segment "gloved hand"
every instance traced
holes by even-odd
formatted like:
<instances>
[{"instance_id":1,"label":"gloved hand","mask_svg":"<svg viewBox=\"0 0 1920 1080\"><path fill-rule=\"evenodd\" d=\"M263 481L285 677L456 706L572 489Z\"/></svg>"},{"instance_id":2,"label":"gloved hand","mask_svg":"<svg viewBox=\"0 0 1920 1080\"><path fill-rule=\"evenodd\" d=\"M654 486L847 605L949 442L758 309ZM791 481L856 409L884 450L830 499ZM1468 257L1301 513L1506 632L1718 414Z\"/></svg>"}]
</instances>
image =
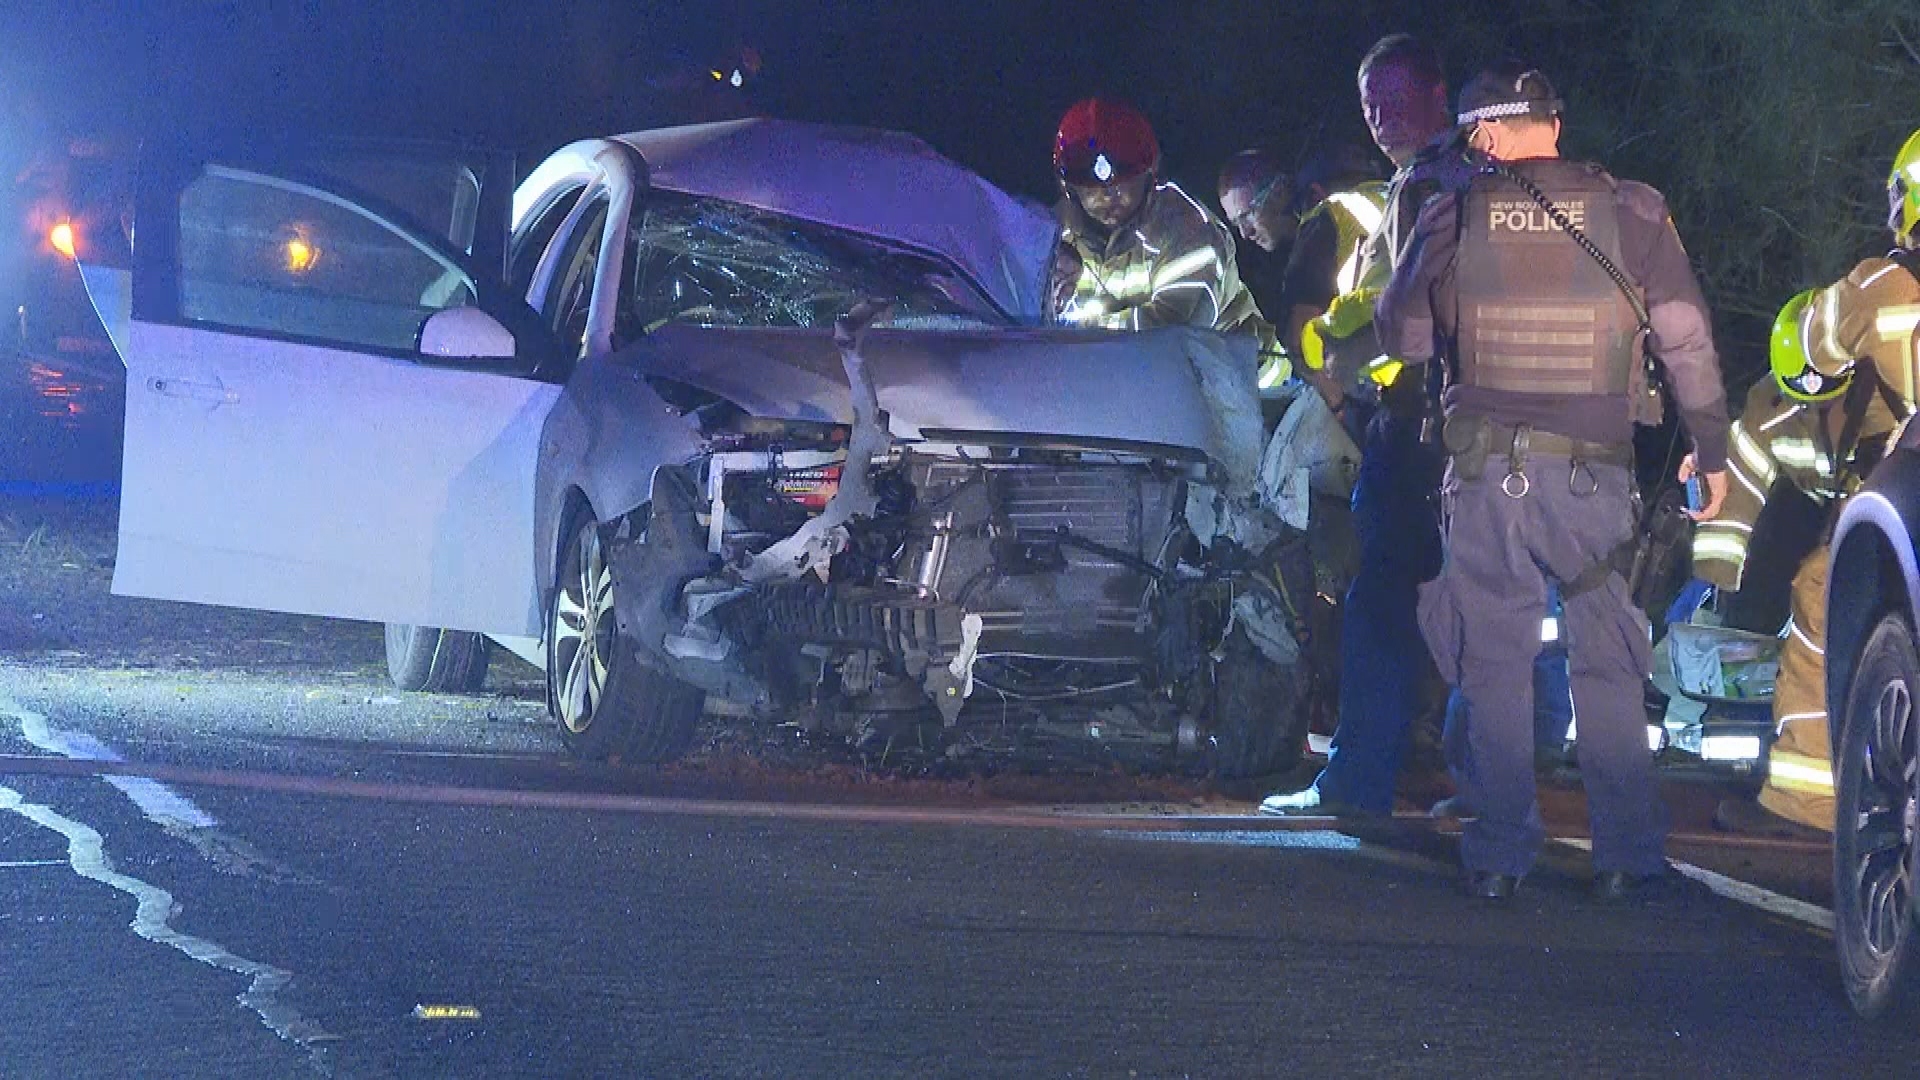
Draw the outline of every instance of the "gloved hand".
<instances>
[{"instance_id":1,"label":"gloved hand","mask_svg":"<svg viewBox=\"0 0 1920 1080\"><path fill-rule=\"evenodd\" d=\"M1382 290L1375 288L1364 288L1336 296L1325 312L1304 325L1301 333L1302 361L1309 369L1324 369L1327 341L1346 339L1372 322L1375 304Z\"/></svg>"}]
</instances>

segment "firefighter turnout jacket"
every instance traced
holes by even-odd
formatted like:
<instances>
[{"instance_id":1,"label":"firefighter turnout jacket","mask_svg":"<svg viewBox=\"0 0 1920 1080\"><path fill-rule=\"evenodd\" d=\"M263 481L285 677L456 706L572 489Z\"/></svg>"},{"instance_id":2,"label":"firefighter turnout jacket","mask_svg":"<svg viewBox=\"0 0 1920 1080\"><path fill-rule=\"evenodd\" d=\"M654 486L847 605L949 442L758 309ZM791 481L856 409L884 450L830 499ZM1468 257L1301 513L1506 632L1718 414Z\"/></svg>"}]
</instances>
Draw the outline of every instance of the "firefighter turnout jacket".
<instances>
[{"instance_id":1,"label":"firefighter turnout jacket","mask_svg":"<svg viewBox=\"0 0 1920 1080\"><path fill-rule=\"evenodd\" d=\"M1641 361L1637 314L1616 282L1526 191L1504 176L1483 172L1461 193L1442 193L1426 205L1376 309L1376 323L1384 349L1414 365L1440 358L1447 366L1443 403L1449 417L1459 414L1608 448L1632 444L1631 374ZM1727 410L1705 302L1661 194L1645 185L1617 180L1595 165L1552 158L1512 162L1509 167L1543 192L1627 278L1649 312L1652 338L1704 472L1724 468L1728 436Z\"/></svg>"},{"instance_id":2,"label":"firefighter turnout jacket","mask_svg":"<svg viewBox=\"0 0 1920 1080\"><path fill-rule=\"evenodd\" d=\"M1729 591L1741 588L1751 535L1775 481L1783 477L1817 502L1830 507L1856 489L1873 462L1860 456L1864 444L1869 458L1913 408L1920 357L1915 354L1920 325L1920 258L1900 252L1862 261L1846 277L1814 293L1799 316L1798 336L1809 364L1824 375L1839 376L1863 363L1901 405L1897 411L1878 393L1859 396L1862 412L1853 446L1841 447L1851 395L1820 402L1796 402L1781 394L1774 379L1764 379L1751 389L1739 420L1733 427L1729 468L1732 482L1720 516L1695 528L1694 553L1695 575Z\"/></svg>"},{"instance_id":3,"label":"firefighter turnout jacket","mask_svg":"<svg viewBox=\"0 0 1920 1080\"><path fill-rule=\"evenodd\" d=\"M1858 488L1888 441L1915 410L1916 340L1920 338L1920 283L1911 254L1865 260L1843 279L1814 294L1799 316L1799 338L1811 367L1831 377L1858 370L1846 394L1820 402L1796 402L1782 395L1772 377L1754 386L1731 437L1729 490L1720 516L1697 526L1694 541L1695 575L1731 590L1741 587L1754 526L1776 481L1783 479L1831 511ZM1768 773L1758 801L1772 812L1801 824L1832 831L1834 810L1834 783L1825 695L1825 615L1828 550L1824 544L1807 555L1796 570L1773 702L1776 737L1768 752Z\"/></svg>"},{"instance_id":4,"label":"firefighter turnout jacket","mask_svg":"<svg viewBox=\"0 0 1920 1080\"><path fill-rule=\"evenodd\" d=\"M1812 403L1788 400L1771 377L1756 382L1731 430L1728 470L1731 482L1719 516L1695 525L1692 557L1695 576L1730 592L1741 589L1752 535L1776 481L1783 479L1823 507L1830 508L1857 488L1871 462L1870 458L1901 419L1878 397L1868 398L1855 447L1841 448L1846 420L1843 399Z\"/></svg>"},{"instance_id":5,"label":"firefighter turnout jacket","mask_svg":"<svg viewBox=\"0 0 1920 1080\"><path fill-rule=\"evenodd\" d=\"M1237 272L1232 236L1224 223L1169 181L1153 187L1132 219L1109 233L1088 219L1071 198L1063 199L1057 210L1063 225L1062 242L1073 246L1080 260L1080 274L1059 318L1064 323L1111 329L1144 330L1166 326L1187 325L1227 332L1265 332L1263 345L1273 338Z\"/></svg>"}]
</instances>

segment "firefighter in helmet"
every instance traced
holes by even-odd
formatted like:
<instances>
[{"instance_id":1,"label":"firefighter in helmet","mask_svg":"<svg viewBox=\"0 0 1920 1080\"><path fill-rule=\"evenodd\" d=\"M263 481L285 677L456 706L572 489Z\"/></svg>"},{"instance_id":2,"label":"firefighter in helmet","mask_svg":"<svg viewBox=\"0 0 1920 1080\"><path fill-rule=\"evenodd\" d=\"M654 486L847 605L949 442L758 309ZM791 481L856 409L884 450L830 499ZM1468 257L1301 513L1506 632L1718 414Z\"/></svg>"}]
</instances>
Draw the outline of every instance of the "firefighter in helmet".
<instances>
[{"instance_id":1,"label":"firefighter in helmet","mask_svg":"<svg viewBox=\"0 0 1920 1080\"><path fill-rule=\"evenodd\" d=\"M1160 180L1160 146L1146 117L1126 103L1095 97L1076 103L1062 117L1054 147L1054 168L1064 196L1057 209L1063 226L1062 243L1069 246L1080 270L1071 291L1060 290L1059 321L1075 325L1134 330L1186 325L1221 331L1256 333L1269 353L1273 336L1237 273L1232 234L1215 215L1172 182Z\"/></svg>"},{"instance_id":2,"label":"firefighter in helmet","mask_svg":"<svg viewBox=\"0 0 1920 1080\"><path fill-rule=\"evenodd\" d=\"M1755 388L1732 439L1729 467L1735 482L1728 492L1727 519L1702 522L1695 534L1694 563L1698 576L1730 590L1740 588L1752 528L1776 479L1783 478L1834 514L1878 461L1892 432L1914 412L1920 335L1920 130L1900 150L1888 179L1889 221L1896 248L1884 256L1865 259L1839 282L1792 297L1777 317L1769 346L1773 378ZM1833 830L1835 806L1825 695L1825 605L1829 550L1822 542L1802 559L1792 581L1791 609L1773 700L1776 739L1769 752L1767 780L1757 799L1728 799L1717 809L1714 822L1725 830L1781 836Z\"/></svg>"}]
</instances>

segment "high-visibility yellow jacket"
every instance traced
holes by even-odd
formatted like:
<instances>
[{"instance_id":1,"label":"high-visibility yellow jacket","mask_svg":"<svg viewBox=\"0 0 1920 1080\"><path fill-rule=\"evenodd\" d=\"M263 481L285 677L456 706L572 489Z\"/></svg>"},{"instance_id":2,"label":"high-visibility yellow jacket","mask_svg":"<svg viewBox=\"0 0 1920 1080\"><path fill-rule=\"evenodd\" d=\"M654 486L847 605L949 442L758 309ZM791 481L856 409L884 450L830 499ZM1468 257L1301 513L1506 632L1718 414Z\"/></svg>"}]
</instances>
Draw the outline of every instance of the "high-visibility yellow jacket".
<instances>
[{"instance_id":1,"label":"high-visibility yellow jacket","mask_svg":"<svg viewBox=\"0 0 1920 1080\"><path fill-rule=\"evenodd\" d=\"M1320 216L1327 215L1333 222L1337 231L1336 251L1334 264L1337 268L1334 283L1336 294L1352 292L1359 284L1364 242L1383 226L1389 188L1386 182L1374 181L1360 184L1349 190L1332 193L1305 213L1300 220L1302 230Z\"/></svg>"},{"instance_id":2,"label":"high-visibility yellow jacket","mask_svg":"<svg viewBox=\"0 0 1920 1080\"><path fill-rule=\"evenodd\" d=\"M1450 130L1438 136L1395 173L1380 190L1381 212L1372 229L1357 242L1352 287L1343 290L1325 314L1302 331L1302 361L1310 368L1326 368L1343 386L1364 372L1383 384L1392 382L1401 365L1388 359L1370 328L1376 300L1392 276L1399 255L1424 203L1433 195L1463 188L1474 175L1476 163L1467 157L1457 134Z\"/></svg>"},{"instance_id":3,"label":"high-visibility yellow jacket","mask_svg":"<svg viewBox=\"0 0 1920 1080\"><path fill-rule=\"evenodd\" d=\"M1774 482L1782 476L1817 501L1827 505L1850 494L1862 478L1854 462L1834 462L1845 421L1842 398L1809 405L1786 398L1770 377L1753 386L1739 420L1733 425L1728 458L1729 488L1720 516L1696 526L1693 551L1695 575L1728 589L1739 589L1752 531ZM1857 363L1871 365L1878 378L1903 404L1899 416L1877 395L1868 401L1858 438L1869 441L1888 434L1915 409L1916 341L1920 331L1920 280L1889 258L1863 260L1848 276L1816 293L1802 315L1801 334L1812 365L1826 375L1839 375Z\"/></svg>"}]
</instances>

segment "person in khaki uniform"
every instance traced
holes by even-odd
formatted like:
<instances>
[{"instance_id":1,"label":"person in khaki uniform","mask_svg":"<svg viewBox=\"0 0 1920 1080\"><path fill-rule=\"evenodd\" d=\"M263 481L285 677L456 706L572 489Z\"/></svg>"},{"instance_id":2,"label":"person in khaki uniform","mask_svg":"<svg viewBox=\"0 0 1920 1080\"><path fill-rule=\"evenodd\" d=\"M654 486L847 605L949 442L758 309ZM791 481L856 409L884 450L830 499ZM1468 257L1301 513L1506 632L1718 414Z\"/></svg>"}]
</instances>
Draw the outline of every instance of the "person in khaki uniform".
<instances>
[{"instance_id":1,"label":"person in khaki uniform","mask_svg":"<svg viewBox=\"0 0 1920 1080\"><path fill-rule=\"evenodd\" d=\"M1889 178L1890 226L1897 247L1886 256L1865 259L1840 281L1791 299L1776 320L1770 356L1782 398L1775 398L1766 383L1754 391L1733 439L1730 467L1736 481L1729 493L1727 517L1700 525L1693 558L1700 577L1737 589L1746 556L1746 539L1774 480L1780 476L1833 510L1860 485L1895 429L1914 412L1920 332L1920 154L1920 130L1904 144ZM1756 800L1727 800L1717 809L1715 823L1726 830L1790 836L1808 829L1833 831L1834 783L1825 695L1825 607L1829 550L1823 542L1802 561L1792 583L1791 610L1774 697L1775 741L1769 753L1767 780Z\"/></svg>"}]
</instances>

